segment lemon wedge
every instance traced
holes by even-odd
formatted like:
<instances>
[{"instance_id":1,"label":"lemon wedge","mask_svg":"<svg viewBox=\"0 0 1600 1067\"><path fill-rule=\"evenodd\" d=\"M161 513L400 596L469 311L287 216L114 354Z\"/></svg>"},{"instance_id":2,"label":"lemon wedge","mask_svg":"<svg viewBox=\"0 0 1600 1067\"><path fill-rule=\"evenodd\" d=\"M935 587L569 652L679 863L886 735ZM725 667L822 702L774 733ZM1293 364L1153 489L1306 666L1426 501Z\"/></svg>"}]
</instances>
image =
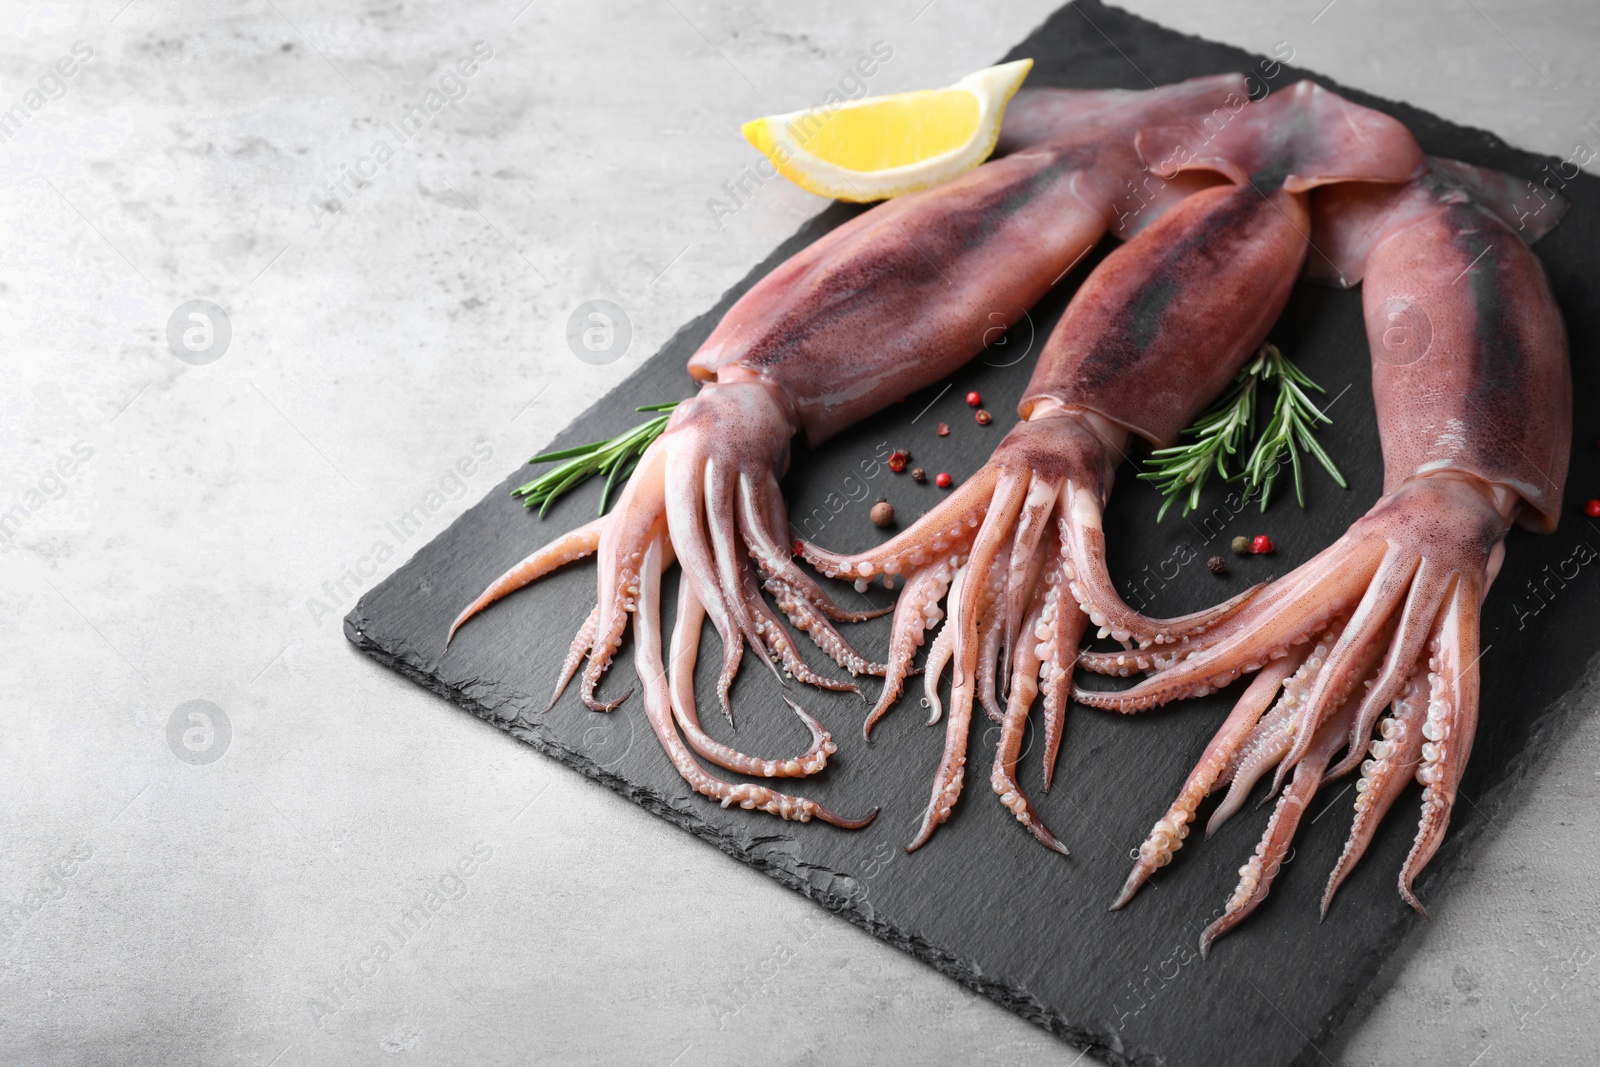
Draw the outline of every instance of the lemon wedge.
<instances>
[{"instance_id":1,"label":"lemon wedge","mask_svg":"<svg viewBox=\"0 0 1600 1067\"><path fill-rule=\"evenodd\" d=\"M753 120L741 127L746 138L789 180L815 194L853 202L869 202L930 188L982 163L993 152L1006 106L1033 67L1031 58L982 69L943 89L915 91L848 102Z\"/></svg>"}]
</instances>

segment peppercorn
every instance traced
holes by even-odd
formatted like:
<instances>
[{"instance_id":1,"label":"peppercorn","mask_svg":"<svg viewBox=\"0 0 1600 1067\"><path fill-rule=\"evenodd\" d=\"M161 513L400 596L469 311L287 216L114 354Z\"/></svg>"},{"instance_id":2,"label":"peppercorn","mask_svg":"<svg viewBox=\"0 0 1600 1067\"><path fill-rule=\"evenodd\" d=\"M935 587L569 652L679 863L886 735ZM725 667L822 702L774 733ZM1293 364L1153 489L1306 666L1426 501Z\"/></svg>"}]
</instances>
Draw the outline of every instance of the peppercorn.
<instances>
[{"instance_id":1,"label":"peppercorn","mask_svg":"<svg viewBox=\"0 0 1600 1067\"><path fill-rule=\"evenodd\" d=\"M911 476L913 480L919 483L925 483L927 479L926 471L922 468L918 467L911 470Z\"/></svg>"},{"instance_id":2,"label":"peppercorn","mask_svg":"<svg viewBox=\"0 0 1600 1067\"><path fill-rule=\"evenodd\" d=\"M936 431L937 435L943 437L948 436L950 431L947 423L942 422L938 424Z\"/></svg>"},{"instance_id":3,"label":"peppercorn","mask_svg":"<svg viewBox=\"0 0 1600 1067\"><path fill-rule=\"evenodd\" d=\"M992 420L991 414L985 409L980 408L975 414L975 419L978 424L983 425L988 425Z\"/></svg>"},{"instance_id":4,"label":"peppercorn","mask_svg":"<svg viewBox=\"0 0 1600 1067\"><path fill-rule=\"evenodd\" d=\"M979 408L982 403L981 395L976 391L972 391L967 394L966 401L969 406L975 408Z\"/></svg>"},{"instance_id":5,"label":"peppercorn","mask_svg":"<svg viewBox=\"0 0 1600 1067\"><path fill-rule=\"evenodd\" d=\"M893 506L885 500L880 499L871 509L870 518L874 525L881 527L889 526L894 523L895 514Z\"/></svg>"},{"instance_id":6,"label":"peppercorn","mask_svg":"<svg viewBox=\"0 0 1600 1067\"><path fill-rule=\"evenodd\" d=\"M905 468L910 457L908 453L900 450L897 450L892 453L887 462L888 465L892 472L898 473L902 472Z\"/></svg>"},{"instance_id":7,"label":"peppercorn","mask_svg":"<svg viewBox=\"0 0 1600 1067\"><path fill-rule=\"evenodd\" d=\"M1600 499L1590 499L1585 506L1585 512L1588 517L1593 518L1600 518Z\"/></svg>"},{"instance_id":8,"label":"peppercorn","mask_svg":"<svg viewBox=\"0 0 1600 1067\"><path fill-rule=\"evenodd\" d=\"M1251 543L1250 539L1244 536L1237 536L1231 540L1231 547L1234 552L1239 555L1247 555L1251 554Z\"/></svg>"},{"instance_id":9,"label":"peppercorn","mask_svg":"<svg viewBox=\"0 0 1600 1067\"><path fill-rule=\"evenodd\" d=\"M1275 551L1275 547L1273 543L1267 535L1258 535L1250 542L1250 550L1252 554L1269 554Z\"/></svg>"},{"instance_id":10,"label":"peppercorn","mask_svg":"<svg viewBox=\"0 0 1600 1067\"><path fill-rule=\"evenodd\" d=\"M949 489L953 483L951 475L947 472L940 472L935 479L935 483L940 489Z\"/></svg>"},{"instance_id":11,"label":"peppercorn","mask_svg":"<svg viewBox=\"0 0 1600 1067\"><path fill-rule=\"evenodd\" d=\"M804 550L804 546L802 541L796 538L791 545L793 555L797 556L801 556Z\"/></svg>"},{"instance_id":12,"label":"peppercorn","mask_svg":"<svg viewBox=\"0 0 1600 1067\"><path fill-rule=\"evenodd\" d=\"M1218 556L1213 556L1208 559L1207 566L1213 574L1222 575L1226 573L1226 566L1222 557Z\"/></svg>"}]
</instances>

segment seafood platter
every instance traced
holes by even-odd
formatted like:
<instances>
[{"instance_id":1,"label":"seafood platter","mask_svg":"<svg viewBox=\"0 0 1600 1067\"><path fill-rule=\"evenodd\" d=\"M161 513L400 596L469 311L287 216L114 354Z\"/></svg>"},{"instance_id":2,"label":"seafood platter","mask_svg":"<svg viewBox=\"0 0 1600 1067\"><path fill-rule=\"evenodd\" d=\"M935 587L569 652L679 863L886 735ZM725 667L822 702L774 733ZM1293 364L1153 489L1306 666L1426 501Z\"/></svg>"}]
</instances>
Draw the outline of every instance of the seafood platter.
<instances>
[{"instance_id":1,"label":"seafood platter","mask_svg":"<svg viewBox=\"0 0 1600 1067\"><path fill-rule=\"evenodd\" d=\"M1593 617L1598 425L1579 402L1597 386L1587 359L1600 330L1589 287L1600 185L1569 162L1536 157L1409 107L1348 90L1288 62L1181 36L1099 4L1065 7L999 63L944 90L753 122L744 134L784 176L836 200L609 394L355 606L344 629L361 651L1027 1018L1115 1063L1311 1063L1348 1018L1559 726L1597 646L1585 624ZM887 162L860 129L913 115L933 149Z\"/></svg>"}]
</instances>

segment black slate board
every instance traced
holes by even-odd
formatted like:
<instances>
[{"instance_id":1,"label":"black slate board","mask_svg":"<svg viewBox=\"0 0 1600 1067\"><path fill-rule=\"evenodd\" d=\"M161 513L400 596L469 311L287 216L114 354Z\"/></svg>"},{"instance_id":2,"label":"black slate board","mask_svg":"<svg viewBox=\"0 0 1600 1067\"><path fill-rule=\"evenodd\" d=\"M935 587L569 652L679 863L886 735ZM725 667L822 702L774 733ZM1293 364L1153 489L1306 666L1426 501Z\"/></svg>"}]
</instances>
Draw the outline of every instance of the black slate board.
<instances>
[{"instance_id":1,"label":"black slate board","mask_svg":"<svg viewBox=\"0 0 1600 1067\"><path fill-rule=\"evenodd\" d=\"M585 711L572 691L549 713L541 711L563 652L594 598L594 568L581 564L503 602L462 632L449 656L440 658L440 639L458 609L514 560L593 515L599 485L589 485L541 521L506 494L528 476L521 468L360 602L345 620L346 634L362 651L1030 1019L1118 1064L1314 1063L1405 932L1420 920L1396 898L1395 877L1413 834L1416 788L1401 802L1321 925L1317 900L1349 826L1352 794L1325 787L1269 900L1203 963L1194 952L1198 933L1219 910L1266 823L1268 808L1241 815L1209 842L1194 841L1123 913L1106 912L1136 847L1225 715L1233 691L1130 719L1073 708L1054 793L1040 797L1037 752L1030 749L1023 780L1074 855L1066 859L1037 846L997 803L985 784L997 731L977 721L967 793L953 818L920 853L903 854L925 806L944 731L925 728L916 690L879 727L873 747L860 740L861 702L806 690L799 698L831 727L841 749L825 775L796 789L848 815L882 804L880 819L860 834L717 807L690 792L668 766L634 697L608 717ZM1157 496L1125 470L1107 522L1119 587L1139 584L1152 614L1192 610L1303 561L1343 531L1380 493L1381 472L1359 295L1301 285L1273 337L1337 398L1327 442L1352 482L1346 493L1313 474L1306 513L1282 499L1268 512L1154 524ZM1593 651L1594 567L1574 569L1600 534L1571 504L1554 536L1510 535L1507 562L1484 611L1482 720L1449 840L1418 885L1423 900L1437 900L1464 851L1555 726ZM813 451L798 448L785 487L796 529L833 548L859 550L884 536L865 519L871 501L886 495L907 523L942 497L877 463L890 447L909 447L919 465L963 478L980 466L1002 434L1033 364L1031 355L1092 263L1083 265L999 347L956 376ZM1141 88L1214 72L1264 73L1263 58L1173 33L1096 2L1061 9L1005 58L1034 57L1030 86ZM856 210L836 204L811 222L555 441L557 447L618 432L636 423L635 406L690 394L684 363L732 301L759 276ZM1571 330L1577 397L1600 391L1590 355L1600 337L1600 317L1586 290L1599 240L1600 182L1586 175L1565 187L1574 209L1539 247ZM750 660L735 690L738 731L708 711L707 729L757 754L788 754L804 747L804 732L778 701L775 681ZM1316 79L1406 122L1427 150L1537 179L1548 160L1510 149L1498 138ZM1579 405L1570 485L1578 498L1600 483L1596 417ZM1272 557L1239 561L1226 550L1232 535L1269 531L1279 549ZM999 417L991 428L976 427L962 398L975 387ZM706 709L719 656L709 629L698 682ZM882 653L888 620L851 629L859 648ZM631 655L623 653L606 683L614 693L634 685ZM1219 580L1203 564L1214 553L1230 559L1230 575ZM1266 84L1278 89L1307 74L1285 67Z\"/></svg>"}]
</instances>

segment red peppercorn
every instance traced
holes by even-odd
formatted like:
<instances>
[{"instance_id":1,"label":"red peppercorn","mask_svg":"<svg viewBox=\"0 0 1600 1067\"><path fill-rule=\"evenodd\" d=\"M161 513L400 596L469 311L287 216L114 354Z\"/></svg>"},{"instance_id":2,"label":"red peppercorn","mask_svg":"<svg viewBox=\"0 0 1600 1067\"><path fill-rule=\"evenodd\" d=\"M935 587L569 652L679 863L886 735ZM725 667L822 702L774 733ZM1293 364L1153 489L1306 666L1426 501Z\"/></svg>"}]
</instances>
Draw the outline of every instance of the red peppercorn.
<instances>
[{"instance_id":1,"label":"red peppercorn","mask_svg":"<svg viewBox=\"0 0 1600 1067\"><path fill-rule=\"evenodd\" d=\"M1588 517L1595 518L1600 518L1600 499L1590 499L1585 506L1585 512Z\"/></svg>"},{"instance_id":2,"label":"red peppercorn","mask_svg":"<svg viewBox=\"0 0 1600 1067\"><path fill-rule=\"evenodd\" d=\"M936 432L939 437L948 436L950 431L947 423L940 422L937 427Z\"/></svg>"},{"instance_id":3,"label":"red peppercorn","mask_svg":"<svg viewBox=\"0 0 1600 1067\"><path fill-rule=\"evenodd\" d=\"M975 414L975 419L978 424L983 425L988 425L992 420L991 414L985 409L980 408Z\"/></svg>"},{"instance_id":4,"label":"red peppercorn","mask_svg":"<svg viewBox=\"0 0 1600 1067\"><path fill-rule=\"evenodd\" d=\"M801 556L804 550L804 546L802 541L798 539L795 539L792 545L792 551L795 556Z\"/></svg>"},{"instance_id":5,"label":"red peppercorn","mask_svg":"<svg viewBox=\"0 0 1600 1067\"><path fill-rule=\"evenodd\" d=\"M972 391L967 394L966 401L970 407L977 408L981 406L982 400L980 393L976 391Z\"/></svg>"},{"instance_id":6,"label":"red peppercorn","mask_svg":"<svg viewBox=\"0 0 1600 1067\"><path fill-rule=\"evenodd\" d=\"M951 487L953 481L951 475L947 472L941 472L935 477L935 482L938 487L942 489L947 489Z\"/></svg>"},{"instance_id":7,"label":"red peppercorn","mask_svg":"<svg viewBox=\"0 0 1600 1067\"><path fill-rule=\"evenodd\" d=\"M909 457L907 453L897 450L891 454L887 462L891 470L896 473L902 472L906 467Z\"/></svg>"},{"instance_id":8,"label":"red peppercorn","mask_svg":"<svg viewBox=\"0 0 1600 1067\"><path fill-rule=\"evenodd\" d=\"M1256 535L1251 542L1251 550L1252 554L1269 554L1275 551L1275 547L1270 538L1266 535Z\"/></svg>"}]
</instances>

